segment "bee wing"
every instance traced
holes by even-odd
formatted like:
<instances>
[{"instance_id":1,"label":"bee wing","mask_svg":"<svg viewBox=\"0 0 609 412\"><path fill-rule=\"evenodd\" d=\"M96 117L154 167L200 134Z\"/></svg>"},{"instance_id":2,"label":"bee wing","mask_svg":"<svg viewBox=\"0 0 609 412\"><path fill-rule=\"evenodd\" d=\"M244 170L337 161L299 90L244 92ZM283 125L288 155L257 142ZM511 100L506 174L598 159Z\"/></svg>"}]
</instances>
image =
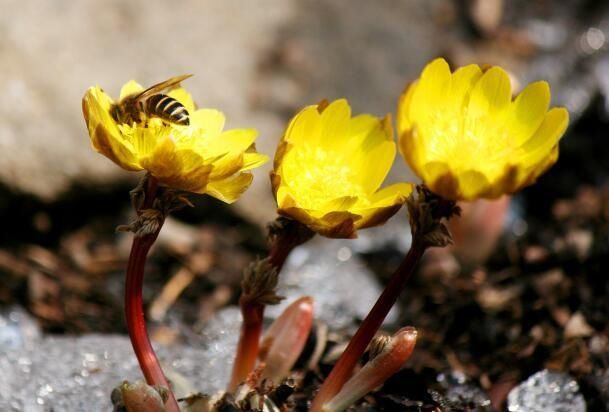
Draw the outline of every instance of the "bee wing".
<instances>
[{"instance_id":1,"label":"bee wing","mask_svg":"<svg viewBox=\"0 0 609 412\"><path fill-rule=\"evenodd\" d=\"M163 90L175 87L181 82L186 79L192 77L192 74L188 74L186 75L176 76L154 85L148 88L134 97L138 100L146 98L154 94L160 93Z\"/></svg>"}]
</instances>

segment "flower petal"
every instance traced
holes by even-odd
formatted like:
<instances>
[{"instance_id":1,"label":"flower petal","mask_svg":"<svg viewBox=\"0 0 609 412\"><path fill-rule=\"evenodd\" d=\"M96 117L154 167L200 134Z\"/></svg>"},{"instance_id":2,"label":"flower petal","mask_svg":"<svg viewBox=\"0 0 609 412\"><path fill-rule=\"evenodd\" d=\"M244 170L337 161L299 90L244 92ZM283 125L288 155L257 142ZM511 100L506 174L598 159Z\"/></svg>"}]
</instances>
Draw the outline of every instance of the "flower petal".
<instances>
[{"instance_id":1,"label":"flower petal","mask_svg":"<svg viewBox=\"0 0 609 412\"><path fill-rule=\"evenodd\" d=\"M130 81L124 84L121 89L120 94L119 100L121 100L128 96L138 93L142 92L144 89L140 84L133 80L130 80Z\"/></svg>"},{"instance_id":2,"label":"flower petal","mask_svg":"<svg viewBox=\"0 0 609 412\"><path fill-rule=\"evenodd\" d=\"M550 149L555 146L564 133L568 125L569 117L568 111L563 108L552 108L545 116L541 124L532 137L522 145L522 150L524 151L523 162L525 165L533 163L546 156Z\"/></svg>"},{"instance_id":3,"label":"flower petal","mask_svg":"<svg viewBox=\"0 0 609 412\"><path fill-rule=\"evenodd\" d=\"M371 207L364 209L357 209L352 212L362 216L360 220L356 221L356 225L357 229L365 228L382 225L398 211L403 205L413 189L413 185L408 183L398 183L384 188L376 193L371 199L372 203Z\"/></svg>"},{"instance_id":4,"label":"flower petal","mask_svg":"<svg viewBox=\"0 0 609 412\"><path fill-rule=\"evenodd\" d=\"M234 175L219 181L209 182L205 190L206 193L226 203L234 203L241 195L250 186L254 176L250 173L239 173L241 174Z\"/></svg>"},{"instance_id":5,"label":"flower petal","mask_svg":"<svg viewBox=\"0 0 609 412\"><path fill-rule=\"evenodd\" d=\"M477 170L466 170L458 175L459 188L462 200L472 200L481 197L488 197L488 195L492 189L491 185L486 176Z\"/></svg>"},{"instance_id":6,"label":"flower petal","mask_svg":"<svg viewBox=\"0 0 609 412\"><path fill-rule=\"evenodd\" d=\"M462 112L466 106L473 87L479 80L483 73L479 66L474 64L471 64L457 69L452 75L451 87L449 96L448 97L450 107L458 113Z\"/></svg>"},{"instance_id":7,"label":"flower petal","mask_svg":"<svg viewBox=\"0 0 609 412\"><path fill-rule=\"evenodd\" d=\"M544 81L540 81L528 85L520 94L513 103L513 115L511 131L516 144L519 145L523 143L532 136L534 132L538 129L544 119L550 103L550 92L549 85Z\"/></svg>"},{"instance_id":8,"label":"flower petal","mask_svg":"<svg viewBox=\"0 0 609 412\"><path fill-rule=\"evenodd\" d=\"M391 127L391 118L388 116L381 121L377 121L375 126L366 136L365 140L356 146L357 150L351 156L353 167L357 170L356 174L360 177L362 186L367 193L371 195L379 188L389 172L394 161L396 153L396 146L393 140L393 131ZM371 163L375 167L370 167Z\"/></svg>"},{"instance_id":9,"label":"flower petal","mask_svg":"<svg viewBox=\"0 0 609 412\"><path fill-rule=\"evenodd\" d=\"M255 152L250 153L246 152L243 156L243 164L241 168L242 171L246 171L263 165L268 162L269 158L267 155L262 154Z\"/></svg>"},{"instance_id":10,"label":"flower petal","mask_svg":"<svg viewBox=\"0 0 609 412\"><path fill-rule=\"evenodd\" d=\"M511 85L509 77L505 71L498 67L492 67L482 75L471 91L468 108L468 117L473 121L488 116L495 116L506 109L509 105L511 101Z\"/></svg>"},{"instance_id":11,"label":"flower petal","mask_svg":"<svg viewBox=\"0 0 609 412\"><path fill-rule=\"evenodd\" d=\"M369 225L383 223L390 215L385 209L404 202L393 198L394 205L372 204L380 199L374 195L385 178L393 162L396 150L390 118L379 119L370 115L351 116L351 109L346 100L340 99L330 103L326 102L303 109L291 120L277 149L271 181L280 214L296 219L318 233L328 237L356 237L355 231L362 219L360 210L365 211L369 217ZM383 194L397 196L398 190L394 188ZM381 212L376 214L375 207ZM389 202L389 198L381 200Z\"/></svg>"},{"instance_id":12,"label":"flower petal","mask_svg":"<svg viewBox=\"0 0 609 412\"><path fill-rule=\"evenodd\" d=\"M499 67L493 67L485 71L480 66L471 65L458 69L451 76L447 63L438 58L426 66L418 80L414 82L400 98L398 109L399 148L402 155L412 169L432 191L450 200L472 200L478 198L495 198L507 193L511 193L531 183L555 161L558 153L557 145L568 124L568 113L563 109L553 109L548 112L550 93L548 84L542 81L531 84L512 102L509 75Z\"/></svg>"},{"instance_id":13,"label":"flower petal","mask_svg":"<svg viewBox=\"0 0 609 412\"><path fill-rule=\"evenodd\" d=\"M214 139L219 136L223 129L225 124L225 117L223 113L217 110L211 109L200 109L190 113L190 123L194 126L201 129L201 130L205 135L207 139Z\"/></svg>"},{"instance_id":14,"label":"flower petal","mask_svg":"<svg viewBox=\"0 0 609 412\"><path fill-rule=\"evenodd\" d=\"M194 102L191 95L182 87L178 87L171 90L168 94L171 97L179 101L186 109L191 116L196 110Z\"/></svg>"},{"instance_id":15,"label":"flower petal","mask_svg":"<svg viewBox=\"0 0 609 412\"><path fill-rule=\"evenodd\" d=\"M97 86L89 89L83 98L82 106L85 119L91 140L91 143L94 149L108 158L121 167L127 170L134 171L142 170L142 168L138 163L132 145L124 139L114 120L110 115L109 111L113 103L111 99Z\"/></svg>"},{"instance_id":16,"label":"flower petal","mask_svg":"<svg viewBox=\"0 0 609 412\"><path fill-rule=\"evenodd\" d=\"M350 137L348 133L350 124L351 112L351 108L345 99L338 99L328 105L321 114L321 132L320 146L328 150L340 152L340 147L349 142L346 139Z\"/></svg>"},{"instance_id":17,"label":"flower petal","mask_svg":"<svg viewBox=\"0 0 609 412\"><path fill-rule=\"evenodd\" d=\"M409 106L409 112L408 116L411 120L416 118L415 124L422 122L433 122L436 115L446 104L446 91L450 90L451 80L451 72L448 64L444 59L440 58L428 64L424 69L413 93L412 99Z\"/></svg>"}]
</instances>

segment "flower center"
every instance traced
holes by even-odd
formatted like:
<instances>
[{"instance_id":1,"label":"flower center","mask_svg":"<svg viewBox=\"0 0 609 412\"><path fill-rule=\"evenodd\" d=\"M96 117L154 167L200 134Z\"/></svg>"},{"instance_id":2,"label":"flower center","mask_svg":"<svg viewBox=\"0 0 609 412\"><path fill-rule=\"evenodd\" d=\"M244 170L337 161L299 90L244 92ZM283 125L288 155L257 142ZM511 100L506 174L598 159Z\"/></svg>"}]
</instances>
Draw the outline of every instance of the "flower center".
<instances>
[{"instance_id":1,"label":"flower center","mask_svg":"<svg viewBox=\"0 0 609 412\"><path fill-rule=\"evenodd\" d=\"M342 154L311 145L304 145L292 149L287 153L283 163L285 182L293 195L298 201L301 207L311 209L317 209L332 200L346 196L357 197L362 200L366 198L364 189L359 183L359 178Z\"/></svg>"},{"instance_id":2,"label":"flower center","mask_svg":"<svg viewBox=\"0 0 609 412\"><path fill-rule=\"evenodd\" d=\"M462 108L462 113L458 114L445 111L434 112L432 122L425 122L424 126L420 131L422 135L429 144L428 161L437 161L449 164L456 173L473 169L481 171L490 178L502 174L507 161L517 147L516 142L511 137L509 127L499 118L488 116L476 118L467 115L467 108Z\"/></svg>"}]
</instances>

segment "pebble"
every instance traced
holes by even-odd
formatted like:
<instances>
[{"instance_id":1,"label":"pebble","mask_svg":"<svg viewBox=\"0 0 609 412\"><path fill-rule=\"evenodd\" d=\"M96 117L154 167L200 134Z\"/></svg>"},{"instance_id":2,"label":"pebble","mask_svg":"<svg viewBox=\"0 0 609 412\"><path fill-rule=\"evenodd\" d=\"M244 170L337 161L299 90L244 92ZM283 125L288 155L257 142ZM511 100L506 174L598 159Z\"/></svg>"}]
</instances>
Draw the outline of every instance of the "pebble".
<instances>
[{"instance_id":1,"label":"pebble","mask_svg":"<svg viewBox=\"0 0 609 412\"><path fill-rule=\"evenodd\" d=\"M536 373L510 391L508 395L508 412L586 412L586 405L584 399L580 392L578 383L568 375L560 372L551 371L546 369Z\"/></svg>"},{"instance_id":2,"label":"pebble","mask_svg":"<svg viewBox=\"0 0 609 412\"><path fill-rule=\"evenodd\" d=\"M354 252L353 242L318 238L293 250L280 275L278 293L286 298L278 305L268 307L265 313L274 318L293 301L302 296L313 296L315 319L326 323L333 330L354 326L356 321L364 318L372 307L383 289L365 263ZM397 319L397 307L393 308L385 322L394 323Z\"/></svg>"}]
</instances>

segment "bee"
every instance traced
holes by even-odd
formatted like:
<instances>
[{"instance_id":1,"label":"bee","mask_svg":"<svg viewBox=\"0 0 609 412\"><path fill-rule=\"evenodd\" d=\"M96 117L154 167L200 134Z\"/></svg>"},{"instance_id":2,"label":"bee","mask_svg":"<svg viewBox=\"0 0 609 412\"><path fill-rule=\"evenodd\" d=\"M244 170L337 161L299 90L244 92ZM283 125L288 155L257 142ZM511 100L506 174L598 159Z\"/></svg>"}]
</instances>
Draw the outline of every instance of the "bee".
<instances>
[{"instance_id":1,"label":"bee","mask_svg":"<svg viewBox=\"0 0 609 412\"><path fill-rule=\"evenodd\" d=\"M169 79L154 85L141 92L130 95L125 97L111 107L110 113L116 122L121 123L130 124L137 123L145 123L146 119L150 117L157 117L163 120L180 125L188 126L190 123L188 110L180 102L173 98L162 92L168 89L176 87L180 82L192 76L193 75L181 75Z\"/></svg>"}]
</instances>

